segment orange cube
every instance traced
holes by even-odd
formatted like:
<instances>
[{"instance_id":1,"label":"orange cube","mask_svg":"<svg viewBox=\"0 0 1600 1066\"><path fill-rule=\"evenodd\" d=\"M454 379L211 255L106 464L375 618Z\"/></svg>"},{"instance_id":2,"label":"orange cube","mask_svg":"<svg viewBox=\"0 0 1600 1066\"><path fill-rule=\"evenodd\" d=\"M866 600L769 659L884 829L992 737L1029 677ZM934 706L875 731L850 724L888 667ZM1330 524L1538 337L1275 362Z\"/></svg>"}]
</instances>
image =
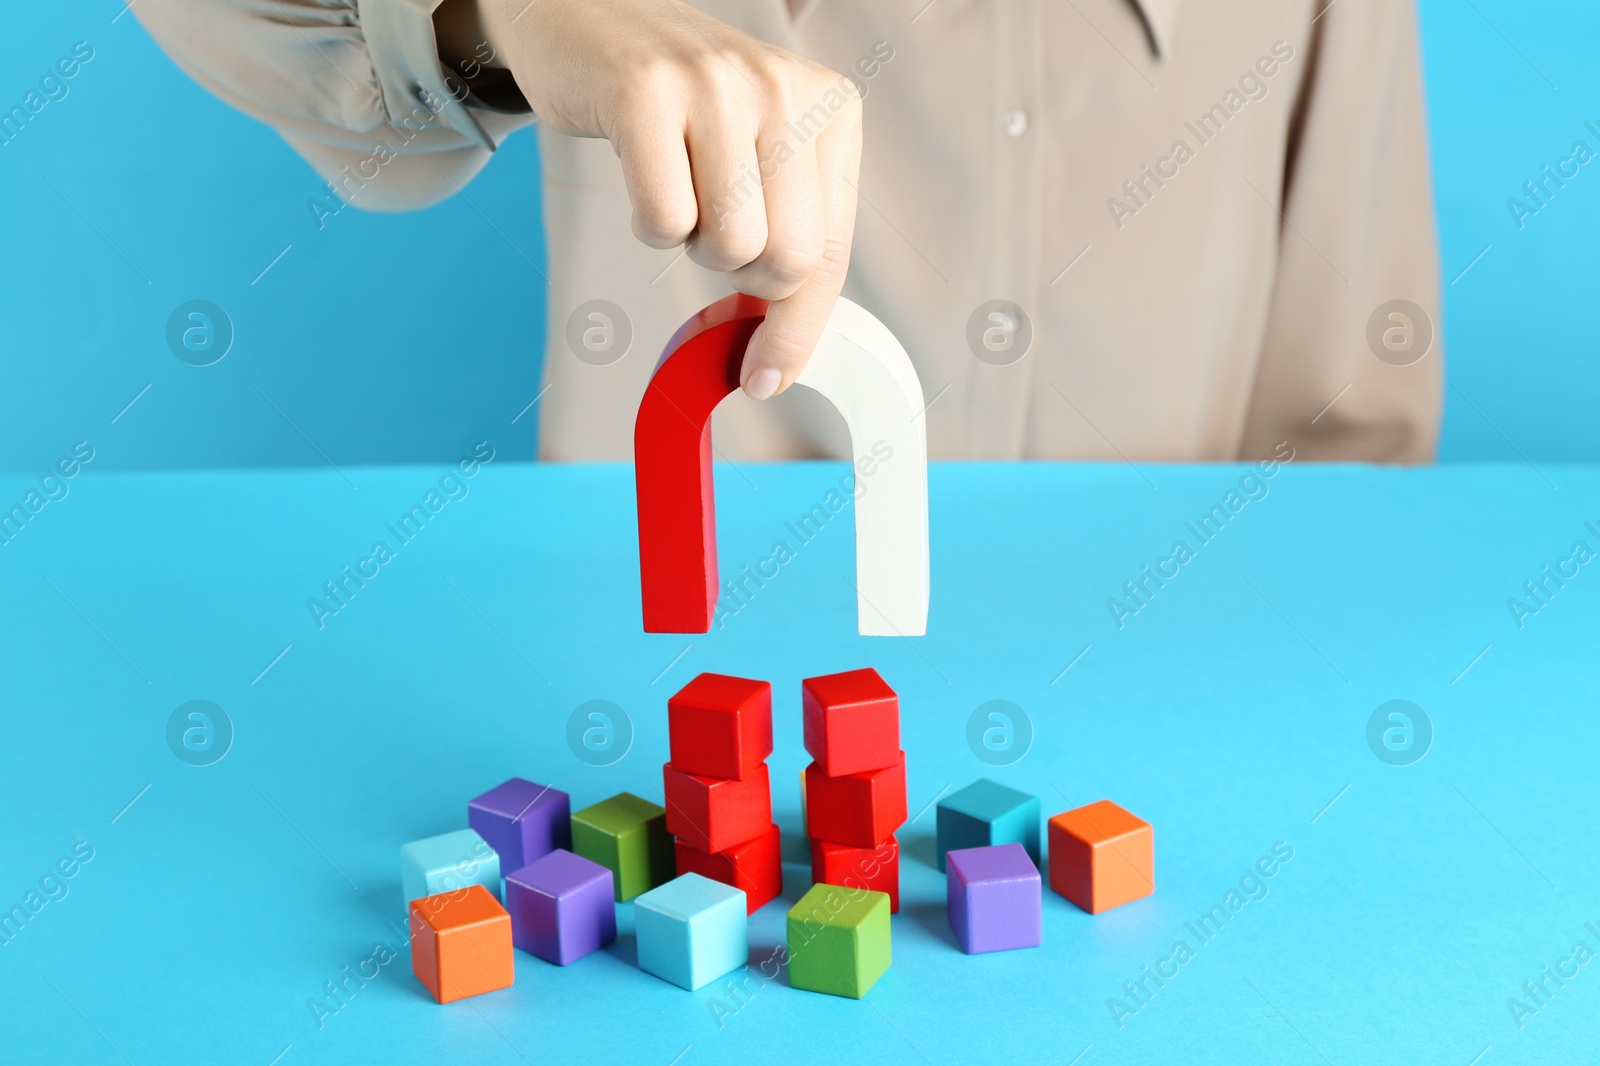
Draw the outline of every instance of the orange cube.
<instances>
[{"instance_id":1,"label":"orange cube","mask_svg":"<svg viewBox=\"0 0 1600 1066\"><path fill-rule=\"evenodd\" d=\"M513 945L510 915L483 885L474 884L467 887L410 902L410 926L413 972L440 1004L512 986L513 984Z\"/></svg>"},{"instance_id":2,"label":"orange cube","mask_svg":"<svg viewBox=\"0 0 1600 1066\"><path fill-rule=\"evenodd\" d=\"M1086 911L1096 914L1154 893L1153 826L1107 799L1053 816L1048 823L1048 860L1051 889Z\"/></svg>"}]
</instances>

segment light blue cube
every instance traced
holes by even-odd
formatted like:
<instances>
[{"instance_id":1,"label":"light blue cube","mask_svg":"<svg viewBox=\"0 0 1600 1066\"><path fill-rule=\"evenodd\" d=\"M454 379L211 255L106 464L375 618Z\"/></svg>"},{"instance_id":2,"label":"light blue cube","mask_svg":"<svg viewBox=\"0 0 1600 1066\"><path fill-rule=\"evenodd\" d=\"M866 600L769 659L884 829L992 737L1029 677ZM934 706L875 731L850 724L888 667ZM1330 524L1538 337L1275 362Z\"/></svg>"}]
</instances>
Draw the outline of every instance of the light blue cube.
<instances>
[{"instance_id":1,"label":"light blue cube","mask_svg":"<svg viewBox=\"0 0 1600 1066\"><path fill-rule=\"evenodd\" d=\"M1040 863L1040 833L1041 805L1038 798L987 779L981 779L938 802L936 814L937 863L940 872L946 869L946 853L951 850L992 846L1013 843L1021 844L1035 865Z\"/></svg>"},{"instance_id":2,"label":"light blue cube","mask_svg":"<svg viewBox=\"0 0 1600 1066\"><path fill-rule=\"evenodd\" d=\"M748 964L748 921L745 892L690 872L640 895L634 899L638 963L642 970L692 991Z\"/></svg>"},{"instance_id":3,"label":"light blue cube","mask_svg":"<svg viewBox=\"0 0 1600 1066\"><path fill-rule=\"evenodd\" d=\"M465 829L404 844L401 849L401 876L404 899L407 906L414 900L479 884L498 899L501 894L501 873L498 855L475 830Z\"/></svg>"}]
</instances>

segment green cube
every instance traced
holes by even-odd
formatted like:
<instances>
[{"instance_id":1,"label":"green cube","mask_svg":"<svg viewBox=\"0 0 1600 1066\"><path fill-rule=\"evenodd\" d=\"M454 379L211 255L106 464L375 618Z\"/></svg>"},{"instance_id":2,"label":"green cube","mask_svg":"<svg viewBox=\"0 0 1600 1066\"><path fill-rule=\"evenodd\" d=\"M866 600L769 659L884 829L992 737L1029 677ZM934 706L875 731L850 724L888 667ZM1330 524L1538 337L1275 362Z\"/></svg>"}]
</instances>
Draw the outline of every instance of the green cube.
<instances>
[{"instance_id":1,"label":"green cube","mask_svg":"<svg viewBox=\"0 0 1600 1066\"><path fill-rule=\"evenodd\" d=\"M891 961L890 900L886 893L816 883L788 912L786 934L790 987L857 999L862 998L888 969Z\"/></svg>"},{"instance_id":2,"label":"green cube","mask_svg":"<svg viewBox=\"0 0 1600 1066\"><path fill-rule=\"evenodd\" d=\"M629 793L623 793L572 814L571 821L573 851L577 854L606 867L614 873L615 898L619 902L626 901L672 879L676 875L673 837L667 832L665 808Z\"/></svg>"}]
</instances>

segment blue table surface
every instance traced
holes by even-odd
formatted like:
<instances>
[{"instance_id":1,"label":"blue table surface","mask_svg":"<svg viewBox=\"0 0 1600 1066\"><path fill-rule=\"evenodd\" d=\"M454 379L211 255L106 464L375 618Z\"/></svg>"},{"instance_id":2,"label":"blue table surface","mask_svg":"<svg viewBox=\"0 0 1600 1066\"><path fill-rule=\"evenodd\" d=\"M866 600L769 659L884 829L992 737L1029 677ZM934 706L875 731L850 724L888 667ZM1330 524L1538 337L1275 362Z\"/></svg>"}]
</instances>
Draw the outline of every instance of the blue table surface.
<instances>
[{"instance_id":1,"label":"blue table surface","mask_svg":"<svg viewBox=\"0 0 1600 1066\"><path fill-rule=\"evenodd\" d=\"M386 526L438 488L448 467L103 476L85 470L0 550L4 708L0 908L42 903L0 945L0 1059L8 1063L695 1062L1458 1063L1592 1061L1600 1001L1600 876L1596 641L1600 565L1563 564L1578 541L1600 549L1600 469L1518 465L1401 470L1294 463L1239 492L1243 505L1207 544L1187 528L1251 474L1242 466L940 465L931 470L933 602L927 637L865 639L855 634L852 516L845 510L803 544L788 525L829 496L846 469L832 464L718 466L720 551L725 573L766 560L781 540L793 555L710 635L645 635L640 628L631 470L617 466L540 467L497 460L403 545ZM629 904L617 943L563 970L519 952L514 988L441 1008L411 975L396 853L403 842L464 826L468 798L514 774L557 785L583 806L626 789L660 799L667 696L703 669L768 679L775 685L774 813L786 839L785 896L752 917L750 972L691 994L637 970ZM799 813L801 678L871 664L901 693L912 821L902 830L904 905L893 926L893 967L862 1003L794 990L771 962L787 908L810 884ZM1092 917L1046 891L1043 948L967 958L955 947L933 858L934 798L985 775L1040 796L1047 815L1109 796L1155 825L1158 887L1153 897ZM636 733L625 757L604 768L580 761L565 739L574 708L597 698L623 707ZM168 748L167 719L191 699L214 701L233 723L232 748L213 766L187 765ZM1422 706L1435 734L1421 761L1391 766L1368 749L1368 717L1393 698ZM988 766L968 744L973 710L996 698L1014 702L1032 725L1032 746L1010 766ZM382 539L395 555L319 629L306 602ZM1182 539L1193 554L1119 629L1106 602ZM1520 621L1507 605L1546 566L1577 570ZM1206 940L1190 927L1234 890L1237 910ZM1268 880L1247 877L1274 848L1293 853ZM27 479L0 479L3 506L25 499ZM61 880L49 874L74 849L93 856Z\"/></svg>"}]
</instances>

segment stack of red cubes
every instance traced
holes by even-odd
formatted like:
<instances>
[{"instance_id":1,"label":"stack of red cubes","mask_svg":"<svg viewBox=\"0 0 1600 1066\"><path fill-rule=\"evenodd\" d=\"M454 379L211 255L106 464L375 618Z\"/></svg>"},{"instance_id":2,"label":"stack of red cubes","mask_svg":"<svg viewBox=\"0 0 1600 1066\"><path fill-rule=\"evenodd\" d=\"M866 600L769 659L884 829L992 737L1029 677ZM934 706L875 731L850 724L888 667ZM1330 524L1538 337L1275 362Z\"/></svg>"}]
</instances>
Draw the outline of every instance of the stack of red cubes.
<instances>
[{"instance_id":1,"label":"stack of red cubes","mask_svg":"<svg viewBox=\"0 0 1600 1066\"><path fill-rule=\"evenodd\" d=\"M887 893L894 912L899 908L898 843L894 834L907 818L905 754L900 745L898 696L874 670L869 668L804 680L803 685L804 743L813 760L805 772L806 829L812 842L813 882Z\"/></svg>"},{"instance_id":2,"label":"stack of red cubes","mask_svg":"<svg viewBox=\"0 0 1600 1066\"><path fill-rule=\"evenodd\" d=\"M773 750L771 683L703 672L669 700L668 706L670 759L663 770L667 828L675 837L677 874L696 873L745 891L749 913L778 896L783 891L780 834L772 819L769 775L766 760Z\"/></svg>"}]
</instances>

